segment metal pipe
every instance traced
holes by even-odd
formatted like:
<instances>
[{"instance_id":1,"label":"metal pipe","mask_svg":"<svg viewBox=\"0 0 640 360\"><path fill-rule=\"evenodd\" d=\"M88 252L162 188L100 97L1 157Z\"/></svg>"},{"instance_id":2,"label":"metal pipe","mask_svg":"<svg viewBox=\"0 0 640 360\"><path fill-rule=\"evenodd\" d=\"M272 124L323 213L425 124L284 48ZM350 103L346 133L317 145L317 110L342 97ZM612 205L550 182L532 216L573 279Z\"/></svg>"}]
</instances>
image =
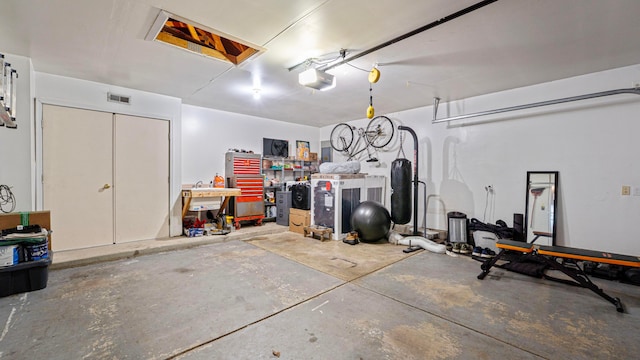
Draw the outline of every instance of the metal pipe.
<instances>
[{"instance_id":1,"label":"metal pipe","mask_svg":"<svg viewBox=\"0 0 640 360\"><path fill-rule=\"evenodd\" d=\"M426 250L436 253L444 254L446 252L446 248L444 244L438 244L431 240L422 237L414 236L409 236L402 239L398 240L398 245L404 245L412 247L413 246L418 246Z\"/></svg>"},{"instance_id":2,"label":"metal pipe","mask_svg":"<svg viewBox=\"0 0 640 360\"><path fill-rule=\"evenodd\" d=\"M424 208L423 219L423 236L427 238L427 186L426 182L422 181L419 181L420 184L424 185L424 189L423 204Z\"/></svg>"},{"instance_id":3,"label":"metal pipe","mask_svg":"<svg viewBox=\"0 0 640 360\"><path fill-rule=\"evenodd\" d=\"M399 125L397 130L403 130L407 131L412 135L414 142L414 156L413 163L414 177L413 182L414 186L413 201L413 218L414 226L413 235L419 235L418 228L418 217L417 219L418 211L419 182L418 177L418 145L419 147L417 136L415 132L412 128L405 126Z\"/></svg>"},{"instance_id":4,"label":"metal pipe","mask_svg":"<svg viewBox=\"0 0 640 360\"><path fill-rule=\"evenodd\" d=\"M576 101L619 94L633 94L640 95L640 88L628 88L624 89L619 89L600 92L570 97L539 102L515 106L491 110L462 115L439 119L434 118L432 122L433 124L442 122L458 120L469 118L489 115L506 112L526 109L563 103ZM439 101L434 99L434 114L436 114Z\"/></svg>"},{"instance_id":5,"label":"metal pipe","mask_svg":"<svg viewBox=\"0 0 640 360\"><path fill-rule=\"evenodd\" d=\"M357 54L347 59L344 59L337 63L324 67L319 67L317 70L326 71L341 65L345 64L395 43L445 23L497 1L499 0L484 0L454 13L446 16L421 27L410 32L399 36L393 39Z\"/></svg>"}]
</instances>

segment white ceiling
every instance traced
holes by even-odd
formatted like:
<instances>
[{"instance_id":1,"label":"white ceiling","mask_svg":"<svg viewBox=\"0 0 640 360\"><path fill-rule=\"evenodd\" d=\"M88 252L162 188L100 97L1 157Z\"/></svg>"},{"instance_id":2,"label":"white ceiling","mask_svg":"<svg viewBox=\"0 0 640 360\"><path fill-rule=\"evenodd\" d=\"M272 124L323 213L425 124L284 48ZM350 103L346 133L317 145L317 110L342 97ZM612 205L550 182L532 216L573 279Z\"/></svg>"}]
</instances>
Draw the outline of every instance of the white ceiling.
<instances>
[{"instance_id":1,"label":"white ceiling","mask_svg":"<svg viewBox=\"0 0 640 360\"><path fill-rule=\"evenodd\" d=\"M322 126L365 117L369 99L368 73L343 64L330 71L337 76L337 87L329 91L314 91L297 84L298 71L286 70L308 58L337 53L342 48L349 49L348 58L474 4L479 0L172 0L3 0L0 15L0 52L30 57L36 71L89 80L178 97L189 104L295 123ZM619 67L640 63L640 0L499 0L478 10L352 61L351 65L368 70L377 63L382 74L379 82L373 85L373 99L376 116L432 104L435 95L444 102ZM267 49L265 53L238 67L144 39L160 9ZM254 78L261 82L261 99L253 99ZM630 87L639 77L620 87Z\"/></svg>"}]
</instances>

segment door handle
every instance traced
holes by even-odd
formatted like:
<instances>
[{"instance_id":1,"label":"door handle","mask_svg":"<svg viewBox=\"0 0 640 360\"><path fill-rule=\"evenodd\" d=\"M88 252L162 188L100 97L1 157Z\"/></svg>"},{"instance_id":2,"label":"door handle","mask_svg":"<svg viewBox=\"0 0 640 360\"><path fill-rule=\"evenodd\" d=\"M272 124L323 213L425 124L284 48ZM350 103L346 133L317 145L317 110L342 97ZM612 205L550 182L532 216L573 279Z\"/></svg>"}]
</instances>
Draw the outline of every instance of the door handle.
<instances>
[{"instance_id":1,"label":"door handle","mask_svg":"<svg viewBox=\"0 0 640 360\"><path fill-rule=\"evenodd\" d=\"M106 183L103 187L103 189L108 189L112 186L111 185L107 183L107 185Z\"/></svg>"}]
</instances>

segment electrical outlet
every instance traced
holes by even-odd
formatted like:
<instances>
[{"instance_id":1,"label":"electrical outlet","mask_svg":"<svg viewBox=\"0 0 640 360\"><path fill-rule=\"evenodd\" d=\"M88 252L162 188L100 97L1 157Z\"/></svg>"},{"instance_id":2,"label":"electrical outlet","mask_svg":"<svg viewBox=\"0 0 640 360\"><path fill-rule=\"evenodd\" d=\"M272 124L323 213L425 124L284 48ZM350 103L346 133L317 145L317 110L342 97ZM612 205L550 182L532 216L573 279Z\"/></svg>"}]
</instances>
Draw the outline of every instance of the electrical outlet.
<instances>
[{"instance_id":1,"label":"electrical outlet","mask_svg":"<svg viewBox=\"0 0 640 360\"><path fill-rule=\"evenodd\" d=\"M640 187L639 187L636 186L632 188L632 195L635 196L640 196Z\"/></svg>"},{"instance_id":2,"label":"electrical outlet","mask_svg":"<svg viewBox=\"0 0 640 360\"><path fill-rule=\"evenodd\" d=\"M629 186L624 185L622 186L621 195L625 196L629 196L631 192L631 187Z\"/></svg>"}]
</instances>

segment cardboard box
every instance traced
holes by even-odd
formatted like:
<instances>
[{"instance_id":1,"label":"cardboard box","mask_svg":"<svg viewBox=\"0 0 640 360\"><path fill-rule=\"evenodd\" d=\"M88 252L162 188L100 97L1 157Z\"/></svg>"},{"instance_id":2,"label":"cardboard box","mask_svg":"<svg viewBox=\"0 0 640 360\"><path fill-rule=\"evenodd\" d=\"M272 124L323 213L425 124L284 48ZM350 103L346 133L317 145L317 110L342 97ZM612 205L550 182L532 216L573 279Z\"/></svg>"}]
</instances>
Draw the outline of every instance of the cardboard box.
<instances>
[{"instance_id":1,"label":"cardboard box","mask_svg":"<svg viewBox=\"0 0 640 360\"><path fill-rule=\"evenodd\" d=\"M0 214L0 230L14 228L19 225L39 225L44 228L48 230L52 230L50 224L50 211L35 211L33 212L24 213L28 221L28 224L22 224L22 213L17 212L5 214ZM49 250L51 250L52 236L50 231L49 234Z\"/></svg>"},{"instance_id":2,"label":"cardboard box","mask_svg":"<svg viewBox=\"0 0 640 360\"><path fill-rule=\"evenodd\" d=\"M309 160L310 155L309 148L303 147L305 148L297 148L297 153L296 160L300 160L309 161L310 159Z\"/></svg>"},{"instance_id":3,"label":"cardboard box","mask_svg":"<svg viewBox=\"0 0 640 360\"><path fill-rule=\"evenodd\" d=\"M0 246L0 267L9 266L18 264L19 260L19 245L10 245L8 246Z\"/></svg>"},{"instance_id":4,"label":"cardboard box","mask_svg":"<svg viewBox=\"0 0 640 360\"><path fill-rule=\"evenodd\" d=\"M289 231L295 232L304 235L304 227L310 225L310 210L304 210L291 208L289 216Z\"/></svg>"}]
</instances>

